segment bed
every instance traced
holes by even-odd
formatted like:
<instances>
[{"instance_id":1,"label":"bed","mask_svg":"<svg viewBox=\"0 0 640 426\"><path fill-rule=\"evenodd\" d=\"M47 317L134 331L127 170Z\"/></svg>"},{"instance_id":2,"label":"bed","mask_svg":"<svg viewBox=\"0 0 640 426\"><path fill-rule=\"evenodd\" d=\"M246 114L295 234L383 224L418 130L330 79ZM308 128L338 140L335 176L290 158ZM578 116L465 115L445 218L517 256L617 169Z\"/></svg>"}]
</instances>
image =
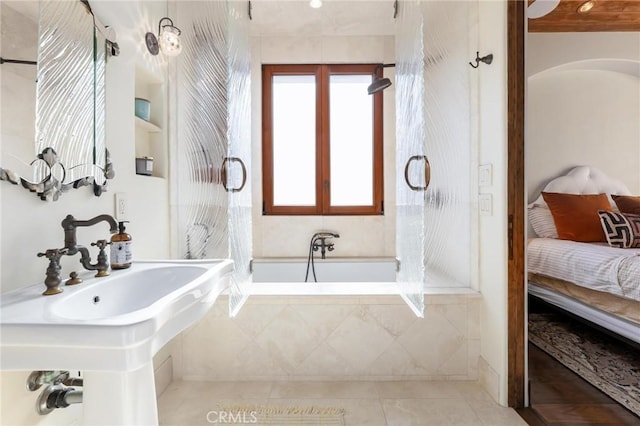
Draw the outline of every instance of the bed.
<instances>
[{"instance_id":1,"label":"bed","mask_svg":"<svg viewBox=\"0 0 640 426\"><path fill-rule=\"evenodd\" d=\"M605 229L606 241L600 242L559 239L558 230L547 199L541 194L528 208L529 220L536 234L527 242L528 293L548 303L593 323L627 339L640 344L640 248L633 244L631 248L612 247L616 240L610 240ZM573 169L566 175L554 179L543 189L542 193L579 194L584 198L593 197L585 194L607 194L606 199L612 211L617 213L617 206L611 195L631 196L630 192L624 184L591 167L581 166Z\"/></svg>"}]
</instances>

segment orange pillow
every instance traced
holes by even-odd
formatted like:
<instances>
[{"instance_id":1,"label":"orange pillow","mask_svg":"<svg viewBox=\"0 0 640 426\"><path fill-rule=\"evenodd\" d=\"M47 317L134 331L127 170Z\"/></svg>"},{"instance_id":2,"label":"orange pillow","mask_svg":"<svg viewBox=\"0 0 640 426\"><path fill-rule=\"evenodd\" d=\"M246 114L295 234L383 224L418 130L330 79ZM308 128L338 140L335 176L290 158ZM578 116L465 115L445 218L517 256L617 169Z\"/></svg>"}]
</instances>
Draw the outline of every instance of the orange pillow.
<instances>
[{"instance_id":1,"label":"orange pillow","mask_svg":"<svg viewBox=\"0 0 640 426\"><path fill-rule=\"evenodd\" d=\"M640 196L631 196L611 195L616 204L621 213L640 214Z\"/></svg>"},{"instance_id":2,"label":"orange pillow","mask_svg":"<svg viewBox=\"0 0 640 426\"><path fill-rule=\"evenodd\" d=\"M543 192L542 195L552 214L558 233L558 239L570 240L582 242L606 242L606 238L600 222L598 210L611 211L611 205L606 194L587 194L583 195L559 193L549 193Z\"/></svg>"}]
</instances>

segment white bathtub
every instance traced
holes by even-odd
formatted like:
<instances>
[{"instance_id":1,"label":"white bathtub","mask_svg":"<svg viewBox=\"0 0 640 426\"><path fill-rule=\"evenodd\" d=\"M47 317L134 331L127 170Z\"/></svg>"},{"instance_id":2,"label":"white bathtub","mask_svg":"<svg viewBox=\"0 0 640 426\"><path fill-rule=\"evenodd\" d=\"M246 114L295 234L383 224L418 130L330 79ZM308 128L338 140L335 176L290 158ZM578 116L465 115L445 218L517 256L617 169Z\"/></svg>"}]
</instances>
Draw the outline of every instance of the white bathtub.
<instances>
[{"instance_id":1,"label":"white bathtub","mask_svg":"<svg viewBox=\"0 0 640 426\"><path fill-rule=\"evenodd\" d=\"M313 273L309 267L309 282L304 282L307 265L307 258L257 258L252 260L253 283L251 293L257 295L362 295L399 294L396 282L396 273L397 263L395 258L331 258L314 260L316 275L318 282L313 282Z\"/></svg>"}]
</instances>

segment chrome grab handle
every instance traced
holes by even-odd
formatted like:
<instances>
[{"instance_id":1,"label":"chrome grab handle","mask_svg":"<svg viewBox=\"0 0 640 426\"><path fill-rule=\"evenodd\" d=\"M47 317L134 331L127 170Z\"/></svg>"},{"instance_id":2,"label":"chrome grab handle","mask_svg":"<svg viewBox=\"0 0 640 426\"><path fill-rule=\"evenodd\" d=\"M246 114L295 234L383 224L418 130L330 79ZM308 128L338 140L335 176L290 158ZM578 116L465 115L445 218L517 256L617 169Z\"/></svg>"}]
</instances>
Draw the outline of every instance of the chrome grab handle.
<instances>
[{"instance_id":1,"label":"chrome grab handle","mask_svg":"<svg viewBox=\"0 0 640 426\"><path fill-rule=\"evenodd\" d=\"M246 167L241 159L237 157L225 157L223 160L221 170L221 176L222 184L224 188L227 192L240 192L244 187L246 183L247 175ZM241 185L237 188L229 188L227 185L227 170L229 162L237 162L240 164L242 171L242 180Z\"/></svg>"},{"instance_id":2,"label":"chrome grab handle","mask_svg":"<svg viewBox=\"0 0 640 426\"><path fill-rule=\"evenodd\" d=\"M431 175L430 165L429 161L426 155L417 155L410 157L405 166L404 173L405 182L411 190L416 191L425 191L428 189L430 182ZM409 176L409 169L411 162L415 161L420 160L424 161L424 170L425 182L424 186L415 186L410 183Z\"/></svg>"}]
</instances>

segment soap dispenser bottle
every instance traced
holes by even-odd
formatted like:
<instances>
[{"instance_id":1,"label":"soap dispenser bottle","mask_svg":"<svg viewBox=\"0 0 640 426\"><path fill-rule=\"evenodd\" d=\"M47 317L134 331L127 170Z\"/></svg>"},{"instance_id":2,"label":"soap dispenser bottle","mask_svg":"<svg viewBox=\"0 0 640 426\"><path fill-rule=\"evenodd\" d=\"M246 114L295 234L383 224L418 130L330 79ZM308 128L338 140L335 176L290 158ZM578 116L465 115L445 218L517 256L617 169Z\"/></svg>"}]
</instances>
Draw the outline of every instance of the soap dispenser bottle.
<instances>
[{"instance_id":1,"label":"soap dispenser bottle","mask_svg":"<svg viewBox=\"0 0 640 426\"><path fill-rule=\"evenodd\" d=\"M132 239L131 235L125 232L125 221L121 221L119 224L119 232L112 236L111 241L110 257L112 269L125 269L130 267L132 262L132 253L131 249Z\"/></svg>"}]
</instances>

